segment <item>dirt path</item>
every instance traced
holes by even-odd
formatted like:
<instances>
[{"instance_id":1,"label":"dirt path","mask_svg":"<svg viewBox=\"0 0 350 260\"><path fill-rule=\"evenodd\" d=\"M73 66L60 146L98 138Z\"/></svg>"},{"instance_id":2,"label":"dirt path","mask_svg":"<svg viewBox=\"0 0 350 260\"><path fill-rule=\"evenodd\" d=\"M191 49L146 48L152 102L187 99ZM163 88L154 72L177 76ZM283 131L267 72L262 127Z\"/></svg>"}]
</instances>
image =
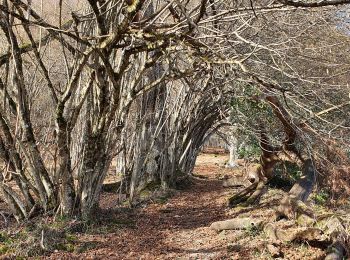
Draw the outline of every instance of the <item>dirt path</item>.
<instances>
[{"instance_id":1,"label":"dirt path","mask_svg":"<svg viewBox=\"0 0 350 260\"><path fill-rule=\"evenodd\" d=\"M204 156L200 160L195 172L204 178L197 178L191 187L177 193L164 203L153 203L144 208L131 211L115 211L106 209L100 221L107 223L105 232L98 230L92 230L86 234L79 235L79 240L93 247L80 254L64 253L58 252L51 255L50 259L133 259L215 259L228 257L227 252L227 239L220 239L216 233L208 228L212 222L225 219L225 198L228 192L222 188L221 181L217 180L217 175L223 170ZM221 154L220 158L215 158L216 163L227 158Z\"/></svg>"},{"instance_id":2,"label":"dirt path","mask_svg":"<svg viewBox=\"0 0 350 260\"><path fill-rule=\"evenodd\" d=\"M168 199L157 200L134 209L123 207L116 207L116 193L103 193L100 205L102 209L96 219L90 223L67 220L46 223L45 225L57 231L46 231L46 244L57 249L53 254L48 253L41 259L206 259L271 259L272 256L267 247L275 242L270 241L262 230L230 230L217 233L209 228L210 224L216 221L239 217L249 217L270 220L274 215L274 208L285 194L280 190L270 188L267 194L261 200L259 204L248 207L237 207L229 210L226 206L227 199L234 190L223 188L219 179L225 175L234 175L242 169L229 170L221 167L227 159L226 155L202 155L198 158L195 170L195 179L193 185L182 191L177 191ZM281 259L324 259L325 252L318 248L314 248L304 243L285 243L276 245L280 251ZM37 250L40 237L33 240L25 230L26 226L22 230L23 238L17 242L23 242L23 246L19 245L19 251L28 249ZM50 232L57 235L58 240L49 239ZM42 255L42 251L31 252L31 255ZM13 259L11 258L2 258L0 250L0 259ZM17 234L21 229L13 231ZM37 230L41 230L40 224Z\"/></svg>"},{"instance_id":3,"label":"dirt path","mask_svg":"<svg viewBox=\"0 0 350 260\"><path fill-rule=\"evenodd\" d=\"M257 230L237 230L223 231L219 234L209 228L210 224L215 221L224 220L235 217L248 217L270 219L274 212L274 208L282 197L283 192L271 188L268 195L262 199L259 205L243 208L227 209L226 204L227 198L233 190L223 188L219 179L225 175L234 175L242 169L231 170L221 167L228 158L224 155L202 155L198 158L194 174L198 177L192 186L185 190L179 191L166 201L154 202L137 209L117 209L112 205L115 200L111 195L104 194L101 206L104 210L96 220L96 225L90 227L82 233L78 232L74 244L74 253L64 253L60 251L53 254L47 258L54 259L272 259L267 246L273 242L267 240L265 233ZM313 248L308 245L302 244L285 243L278 245L282 259L323 259L325 254L321 249Z\"/></svg>"},{"instance_id":4,"label":"dirt path","mask_svg":"<svg viewBox=\"0 0 350 260\"><path fill-rule=\"evenodd\" d=\"M164 205L154 204L142 210L137 214L137 218L134 229L125 230L118 236L114 237L105 244L109 249L113 244L112 248L116 250L110 256L125 258L136 258L141 257L149 259L159 258L160 259L169 258L173 259L177 257L203 256L218 251L218 248L214 248L207 242L211 242L214 234L208 234L207 228L212 222L223 218L224 208L217 202L221 196L222 190L219 182L210 180L206 181L197 181L195 185L190 190L181 192L171 199ZM99 250L103 255L105 250Z\"/></svg>"}]
</instances>

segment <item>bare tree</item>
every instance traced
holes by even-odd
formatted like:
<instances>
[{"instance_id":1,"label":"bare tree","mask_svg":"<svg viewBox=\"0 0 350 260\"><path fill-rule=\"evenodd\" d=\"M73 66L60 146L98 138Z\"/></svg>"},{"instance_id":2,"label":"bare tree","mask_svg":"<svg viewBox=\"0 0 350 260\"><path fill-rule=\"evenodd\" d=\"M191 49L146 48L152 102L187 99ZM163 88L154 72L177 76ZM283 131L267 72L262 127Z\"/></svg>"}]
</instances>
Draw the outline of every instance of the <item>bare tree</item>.
<instances>
[{"instance_id":1,"label":"bare tree","mask_svg":"<svg viewBox=\"0 0 350 260\"><path fill-rule=\"evenodd\" d=\"M0 5L1 41L5 42L0 59L2 77L0 83L2 102L0 108L0 155L3 162L0 190L17 219L27 218L40 212L52 210L67 215L76 214L87 218L97 206L101 188L112 159L116 154L124 165L124 177L132 199L142 186L153 180L159 181L163 187L170 187L192 171L197 154L207 135L224 123L229 115L232 98L244 98L269 107L268 117L255 120L243 115L243 125L253 132L258 134L262 149L260 165L257 169L259 178L240 198L253 201L261 195L276 163L281 160L281 154L295 158L310 169L309 159L319 158L324 148L316 149L314 144L335 142L342 148L349 144L349 139L344 137L349 131L349 121L343 117L349 112L348 101L349 86L345 84L348 68L347 55L323 55L335 45L345 51L348 40L328 22L336 10L331 7L325 11L315 12L307 8L348 3L348 1L256 1L210 1L130 1L105 0L80 2L79 7L68 16L59 0L57 18L45 19L35 7L20 0L4 0ZM334 39L320 37L321 30L340 36ZM324 56L328 61L309 63Z\"/></svg>"},{"instance_id":2,"label":"bare tree","mask_svg":"<svg viewBox=\"0 0 350 260\"><path fill-rule=\"evenodd\" d=\"M204 16L207 1L154 4L150 1L87 1L84 12L73 12L69 22L63 24L61 15L58 22L53 23L46 20L31 6L20 0L2 1L1 8L1 28L7 41L8 51L0 56L6 81L1 83L4 100L1 115L2 158L6 166L6 172L11 172L21 194L14 188L11 177L0 186L17 219L26 218L40 210L56 210L64 214L76 213L85 217L97 206L100 191L110 163L121 139L133 101L159 85L207 70L206 66L200 66L200 59L195 63L185 64L179 59L174 61L168 60L181 53L183 60L203 45L194 36L199 33L194 31ZM32 86L41 83L34 103L38 105L40 110L47 110L46 118L34 113L35 109L31 107L29 94ZM49 126L46 141L52 143L47 150L38 132L43 125L47 126L54 122L55 128ZM59 60L61 70L66 71L61 77L56 77L49 67L54 57ZM156 76L149 77L157 64L163 64L161 70ZM55 56L48 54L43 47L49 45L56 50ZM38 40L35 31L39 27L45 35ZM149 15L145 15L151 4L154 11ZM142 99L152 100L151 93ZM62 0L58 12L62 14ZM32 74L40 73L40 80ZM145 115L149 108L145 108L141 116ZM52 158L44 160L50 152ZM15 30L18 23L21 30ZM29 59L34 66L28 66ZM146 137L141 130L141 138Z\"/></svg>"}]
</instances>

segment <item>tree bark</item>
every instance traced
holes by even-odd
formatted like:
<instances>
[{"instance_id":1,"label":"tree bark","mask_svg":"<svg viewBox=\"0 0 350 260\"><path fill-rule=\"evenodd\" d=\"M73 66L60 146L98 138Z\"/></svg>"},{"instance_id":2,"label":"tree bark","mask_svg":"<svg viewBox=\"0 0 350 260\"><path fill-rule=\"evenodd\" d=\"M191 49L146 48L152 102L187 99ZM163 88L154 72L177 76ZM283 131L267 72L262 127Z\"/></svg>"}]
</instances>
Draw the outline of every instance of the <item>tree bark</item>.
<instances>
[{"instance_id":1,"label":"tree bark","mask_svg":"<svg viewBox=\"0 0 350 260\"><path fill-rule=\"evenodd\" d=\"M73 213L74 205L75 194L75 190L72 171L71 167L70 144L70 133L67 125L64 119L62 114L57 116L57 127L56 131L58 152L57 159L57 171L56 175L58 178L59 187L60 205L60 210L63 215L69 216Z\"/></svg>"},{"instance_id":2,"label":"tree bark","mask_svg":"<svg viewBox=\"0 0 350 260\"><path fill-rule=\"evenodd\" d=\"M102 188L103 182L106 176L111 160L110 156L109 156L103 152L105 147L104 140L101 136L95 136L87 135L84 144L84 153L81 164L82 164L81 168L78 173L78 182L76 203L75 208L79 210L79 214L85 219L89 219L94 211L98 208L99 196Z\"/></svg>"},{"instance_id":3,"label":"tree bark","mask_svg":"<svg viewBox=\"0 0 350 260\"><path fill-rule=\"evenodd\" d=\"M302 173L303 171L302 177L293 186L287 195L282 199L281 203L277 209L277 217L295 218L299 215L306 215L310 217L314 217L312 211L308 209L308 207L304 204L312 191L316 178L316 171L314 167L314 163L311 159L307 159L304 163Z\"/></svg>"},{"instance_id":4,"label":"tree bark","mask_svg":"<svg viewBox=\"0 0 350 260\"><path fill-rule=\"evenodd\" d=\"M261 128L260 137L260 145L262 150L262 154L260 157L260 164L254 165L248 165L248 169L246 173L247 177L252 176L253 183L248 187L242 191L234 195L230 198L228 203L229 207L233 207L238 204L243 203L247 205L258 202L261 197L267 190L266 183L272 178L273 174L273 170L275 166L279 161L277 154L277 149L271 146L268 138L263 128Z\"/></svg>"}]
</instances>

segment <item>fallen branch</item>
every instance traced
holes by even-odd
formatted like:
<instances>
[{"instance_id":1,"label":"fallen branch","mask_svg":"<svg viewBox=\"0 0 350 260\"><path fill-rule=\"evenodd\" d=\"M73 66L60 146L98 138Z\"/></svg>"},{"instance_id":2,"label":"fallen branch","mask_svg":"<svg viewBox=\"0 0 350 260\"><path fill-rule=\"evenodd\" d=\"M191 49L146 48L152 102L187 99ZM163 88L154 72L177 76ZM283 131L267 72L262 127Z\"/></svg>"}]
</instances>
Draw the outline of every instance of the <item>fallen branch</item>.
<instances>
[{"instance_id":1,"label":"fallen branch","mask_svg":"<svg viewBox=\"0 0 350 260\"><path fill-rule=\"evenodd\" d=\"M236 218L228 220L215 222L210 225L210 228L219 232L223 230L238 230L250 228L254 226L259 226L261 225L263 221L258 219L246 218Z\"/></svg>"},{"instance_id":2,"label":"fallen branch","mask_svg":"<svg viewBox=\"0 0 350 260\"><path fill-rule=\"evenodd\" d=\"M8 223L8 221L4 213L5 212L0 211L0 215L3 217L5 224L6 227Z\"/></svg>"}]
</instances>

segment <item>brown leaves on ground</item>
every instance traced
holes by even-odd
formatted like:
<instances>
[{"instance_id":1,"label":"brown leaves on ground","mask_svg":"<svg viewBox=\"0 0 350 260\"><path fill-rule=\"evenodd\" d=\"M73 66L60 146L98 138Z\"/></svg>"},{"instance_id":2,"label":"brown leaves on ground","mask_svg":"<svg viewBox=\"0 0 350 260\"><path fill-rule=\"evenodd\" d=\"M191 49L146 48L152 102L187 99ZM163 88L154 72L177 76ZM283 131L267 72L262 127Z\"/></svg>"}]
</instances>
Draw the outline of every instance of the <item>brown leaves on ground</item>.
<instances>
[{"instance_id":1,"label":"brown leaves on ground","mask_svg":"<svg viewBox=\"0 0 350 260\"><path fill-rule=\"evenodd\" d=\"M269 259L273 256L278 256L287 259L322 259L325 254L321 249L312 247L306 244L272 244L262 230L257 229L235 230L225 230L219 233L209 228L212 222L238 217L255 217L267 220L271 219L274 213L273 207L278 203L283 195L281 191L271 189L262 199L259 205L251 207L227 209L227 199L235 190L223 188L221 179L226 175L231 176L239 174L242 168L229 169L222 167L229 157L221 154L203 154L198 158L195 170L195 180L193 185L185 190L176 192L173 196L165 201L156 202L141 206L135 209L116 207L116 195L111 193L104 193L101 198L101 204L102 210L93 223L81 230L72 230L71 239L69 250L58 250L50 255L41 257L45 259Z\"/></svg>"}]
</instances>

